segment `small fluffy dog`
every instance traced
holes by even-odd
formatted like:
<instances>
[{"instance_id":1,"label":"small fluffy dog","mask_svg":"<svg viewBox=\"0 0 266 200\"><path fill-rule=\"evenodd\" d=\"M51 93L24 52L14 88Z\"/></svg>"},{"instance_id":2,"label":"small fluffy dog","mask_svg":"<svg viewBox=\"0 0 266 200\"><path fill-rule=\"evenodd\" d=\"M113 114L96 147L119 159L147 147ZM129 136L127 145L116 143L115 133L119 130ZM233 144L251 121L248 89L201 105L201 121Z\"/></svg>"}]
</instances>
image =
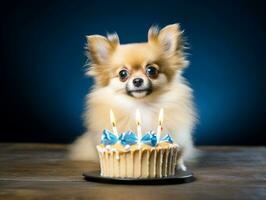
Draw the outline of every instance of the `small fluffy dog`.
<instances>
[{"instance_id":1,"label":"small fluffy dog","mask_svg":"<svg viewBox=\"0 0 266 200\"><path fill-rule=\"evenodd\" d=\"M184 52L184 44L181 30L178 24L173 24L167 26L160 30L156 26L152 26L148 32L148 41L144 43L120 44L118 34L111 34L106 37L98 35L87 36L88 48L88 56L90 60L88 74L95 78L95 85L93 89L87 97L85 116L84 117L87 130L85 134L78 138L71 147L70 155L72 159L79 160L87 160L98 161L98 156L96 150L96 145L100 143L100 139L104 128L112 130L109 115L110 109L112 109L116 118L118 131L122 133L128 130L136 131L135 112L137 108L140 110L142 118L141 124L143 133L152 130L156 130L160 108L164 108L164 118L162 135L168 133L173 137L175 142L182 146L184 150L184 159L187 160L195 155L192 138L192 131L195 123L196 117L192 99L192 90L186 83L182 75L182 71L188 65Z\"/></svg>"}]
</instances>

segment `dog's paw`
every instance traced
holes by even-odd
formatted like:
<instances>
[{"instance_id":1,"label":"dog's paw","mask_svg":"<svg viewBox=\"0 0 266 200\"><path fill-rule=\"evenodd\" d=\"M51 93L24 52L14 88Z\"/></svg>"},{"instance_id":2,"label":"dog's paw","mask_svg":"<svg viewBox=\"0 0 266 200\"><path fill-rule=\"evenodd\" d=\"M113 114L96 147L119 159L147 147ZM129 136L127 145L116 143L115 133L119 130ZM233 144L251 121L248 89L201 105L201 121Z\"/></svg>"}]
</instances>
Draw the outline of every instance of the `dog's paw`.
<instances>
[{"instance_id":1,"label":"dog's paw","mask_svg":"<svg viewBox=\"0 0 266 200\"><path fill-rule=\"evenodd\" d=\"M69 147L69 158L72 160L85 160L95 162L99 162L99 160L95 144L89 139L84 137L79 137L78 140L71 145Z\"/></svg>"}]
</instances>

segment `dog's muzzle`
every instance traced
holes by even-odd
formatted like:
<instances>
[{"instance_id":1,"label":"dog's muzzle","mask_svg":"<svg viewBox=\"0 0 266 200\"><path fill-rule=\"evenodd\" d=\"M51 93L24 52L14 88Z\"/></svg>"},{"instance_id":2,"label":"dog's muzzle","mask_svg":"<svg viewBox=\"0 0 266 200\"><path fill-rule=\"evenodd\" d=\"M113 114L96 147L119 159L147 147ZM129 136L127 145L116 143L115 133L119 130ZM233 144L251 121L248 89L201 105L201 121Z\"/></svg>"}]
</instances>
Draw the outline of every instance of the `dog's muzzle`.
<instances>
[{"instance_id":1,"label":"dog's muzzle","mask_svg":"<svg viewBox=\"0 0 266 200\"><path fill-rule=\"evenodd\" d=\"M134 78L132 82L133 82L133 87L129 87L129 86L127 83L126 90L127 94L133 97L143 97L148 95L152 93L152 85L150 81L148 82L146 86L143 85L144 83L143 79L139 78Z\"/></svg>"}]
</instances>

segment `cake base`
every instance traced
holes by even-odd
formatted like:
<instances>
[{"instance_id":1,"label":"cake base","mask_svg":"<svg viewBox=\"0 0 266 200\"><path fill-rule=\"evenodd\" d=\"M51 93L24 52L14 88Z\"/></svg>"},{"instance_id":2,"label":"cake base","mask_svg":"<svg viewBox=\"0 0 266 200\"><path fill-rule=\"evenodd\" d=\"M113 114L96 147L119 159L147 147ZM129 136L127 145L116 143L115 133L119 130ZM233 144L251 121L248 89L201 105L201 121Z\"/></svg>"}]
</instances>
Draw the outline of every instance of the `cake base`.
<instances>
[{"instance_id":1,"label":"cake base","mask_svg":"<svg viewBox=\"0 0 266 200\"><path fill-rule=\"evenodd\" d=\"M175 175L166 177L158 178L128 178L108 177L104 177L100 175L100 170L96 171L91 171L83 173L84 179L87 181L103 183L116 184L137 185L162 185L175 184L179 184L192 182L197 179L194 177L192 172L188 170L185 171L180 169L176 171Z\"/></svg>"}]
</instances>

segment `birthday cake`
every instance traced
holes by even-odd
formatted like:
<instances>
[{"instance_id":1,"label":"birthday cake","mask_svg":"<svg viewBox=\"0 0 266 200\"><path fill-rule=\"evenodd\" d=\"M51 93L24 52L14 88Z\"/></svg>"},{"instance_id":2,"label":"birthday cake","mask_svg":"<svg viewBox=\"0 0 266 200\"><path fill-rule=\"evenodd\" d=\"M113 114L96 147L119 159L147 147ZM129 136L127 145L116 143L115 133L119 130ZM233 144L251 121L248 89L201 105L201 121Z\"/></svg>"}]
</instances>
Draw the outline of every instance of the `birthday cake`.
<instances>
[{"instance_id":1,"label":"birthday cake","mask_svg":"<svg viewBox=\"0 0 266 200\"><path fill-rule=\"evenodd\" d=\"M100 162L101 176L108 177L133 178L160 178L175 175L175 172L181 160L182 152L180 147L174 143L172 137L168 134L158 140L157 135L152 131L144 134L140 139L134 132L130 131L117 135L108 130L104 130L101 139L101 144L97 145Z\"/></svg>"}]
</instances>

